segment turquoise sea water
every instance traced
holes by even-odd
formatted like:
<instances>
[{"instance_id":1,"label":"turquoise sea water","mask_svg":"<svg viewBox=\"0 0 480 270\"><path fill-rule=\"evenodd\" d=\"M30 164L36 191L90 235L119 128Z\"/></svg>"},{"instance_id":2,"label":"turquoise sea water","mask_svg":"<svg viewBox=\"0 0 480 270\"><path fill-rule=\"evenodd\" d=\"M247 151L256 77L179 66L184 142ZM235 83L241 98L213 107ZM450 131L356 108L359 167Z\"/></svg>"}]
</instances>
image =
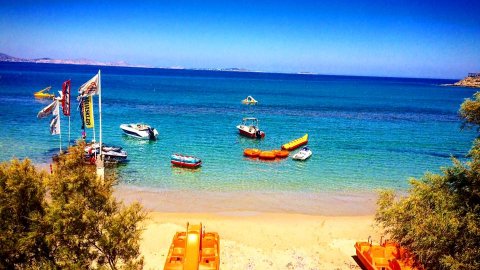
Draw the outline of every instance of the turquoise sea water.
<instances>
[{"instance_id":1,"label":"turquoise sea water","mask_svg":"<svg viewBox=\"0 0 480 270\"><path fill-rule=\"evenodd\" d=\"M104 143L122 146L129 153L129 162L117 168L123 185L152 189L220 191L292 191L311 192L334 191L368 191L378 188L407 189L409 177L421 177L425 171L439 172L439 167L451 164L450 156L462 158L470 147L474 132L460 130L459 104L475 92L471 89L438 86L450 80L413 79L252 73L102 67L103 127ZM29 157L38 163L49 163L51 155L59 149L59 137L49 135L48 120L37 120L36 113L49 103L35 100L32 93L49 85L59 91L64 80L72 79L72 88L76 91L79 86L95 75L100 67L65 65L0 63L0 115L2 130L0 134L0 161L6 161L15 156L20 158ZM290 159L266 162L244 158L242 154L244 148L274 149L306 133L310 136L309 145L315 154L307 162L296 162ZM124 136L119 128L120 123L146 122L160 131L159 141L145 142ZM235 127L246 116L256 116L267 136L262 140L252 140L239 136ZM170 156L173 152L199 156L204 163L200 170L173 168L170 164ZM80 121L76 100L72 99L72 116L71 120L72 140L81 136ZM256 106L245 106L239 102L249 94L261 102ZM62 119L63 147L67 145L68 118ZM94 137L88 129L88 140Z\"/></svg>"}]
</instances>

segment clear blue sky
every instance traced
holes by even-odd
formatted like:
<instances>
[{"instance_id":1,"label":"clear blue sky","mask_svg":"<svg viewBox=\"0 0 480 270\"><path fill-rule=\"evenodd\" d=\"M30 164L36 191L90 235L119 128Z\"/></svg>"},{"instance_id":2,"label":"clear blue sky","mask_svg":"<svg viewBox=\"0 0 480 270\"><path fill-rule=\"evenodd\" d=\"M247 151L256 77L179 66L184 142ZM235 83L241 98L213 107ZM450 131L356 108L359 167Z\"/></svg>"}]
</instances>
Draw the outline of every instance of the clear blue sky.
<instances>
[{"instance_id":1,"label":"clear blue sky","mask_svg":"<svg viewBox=\"0 0 480 270\"><path fill-rule=\"evenodd\" d=\"M184 1L178 0L151 2L137 1L126 2L90 1L0 1L0 52L18 57L31 58L48 57L62 59L73 59L84 58L101 61L125 61L132 64L141 64L159 67L180 66L190 68L221 68L236 67L262 71L283 72L312 72L324 74L366 75L414 77L461 78L468 72L480 72L480 2L476 1L453 0L449 1L390 1L386 0L370 1L260 1Z\"/></svg>"}]
</instances>

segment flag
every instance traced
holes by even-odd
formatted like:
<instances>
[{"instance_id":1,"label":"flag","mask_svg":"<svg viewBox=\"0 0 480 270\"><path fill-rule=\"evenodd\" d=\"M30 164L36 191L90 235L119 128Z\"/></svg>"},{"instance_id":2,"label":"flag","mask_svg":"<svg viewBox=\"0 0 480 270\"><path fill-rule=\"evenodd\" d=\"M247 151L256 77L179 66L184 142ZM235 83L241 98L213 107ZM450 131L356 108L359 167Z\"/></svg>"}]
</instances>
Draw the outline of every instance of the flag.
<instances>
[{"instance_id":1,"label":"flag","mask_svg":"<svg viewBox=\"0 0 480 270\"><path fill-rule=\"evenodd\" d=\"M56 100L44 108L37 114L37 118L44 118L52 114L53 110L55 109L55 105L57 101Z\"/></svg>"},{"instance_id":2,"label":"flag","mask_svg":"<svg viewBox=\"0 0 480 270\"><path fill-rule=\"evenodd\" d=\"M99 73L92 78L81 86L79 89L79 98L84 97L91 96L97 94L98 94L99 88Z\"/></svg>"},{"instance_id":3,"label":"flag","mask_svg":"<svg viewBox=\"0 0 480 270\"><path fill-rule=\"evenodd\" d=\"M94 126L93 104L93 101L92 96L88 96L90 97L84 99L83 104L83 120L86 128L93 128Z\"/></svg>"},{"instance_id":4,"label":"flag","mask_svg":"<svg viewBox=\"0 0 480 270\"><path fill-rule=\"evenodd\" d=\"M55 101L55 109L54 109L52 114L53 116L50 122L50 132L52 135L56 135L60 134L60 119L59 106L59 102L57 101Z\"/></svg>"},{"instance_id":5,"label":"flag","mask_svg":"<svg viewBox=\"0 0 480 270\"><path fill-rule=\"evenodd\" d=\"M68 80L64 82L62 86L62 106L63 114L66 116L70 116L70 109L71 97L70 92L71 84L71 80Z\"/></svg>"}]
</instances>

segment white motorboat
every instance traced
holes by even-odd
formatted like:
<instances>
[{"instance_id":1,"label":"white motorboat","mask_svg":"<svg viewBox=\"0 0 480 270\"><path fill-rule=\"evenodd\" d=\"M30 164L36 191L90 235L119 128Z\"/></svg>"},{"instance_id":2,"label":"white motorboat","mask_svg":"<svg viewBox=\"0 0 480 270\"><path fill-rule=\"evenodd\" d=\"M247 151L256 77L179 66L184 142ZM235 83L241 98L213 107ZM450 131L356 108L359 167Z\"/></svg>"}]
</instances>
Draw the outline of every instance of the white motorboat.
<instances>
[{"instance_id":1,"label":"white motorboat","mask_svg":"<svg viewBox=\"0 0 480 270\"><path fill-rule=\"evenodd\" d=\"M265 136L265 132L261 131L259 128L258 124L258 120L255 118L243 118L242 123L236 127L239 131L240 135L241 135L252 138L264 138Z\"/></svg>"},{"instance_id":2,"label":"white motorboat","mask_svg":"<svg viewBox=\"0 0 480 270\"><path fill-rule=\"evenodd\" d=\"M159 133L156 129L145 124L141 124L137 123L138 124L121 124L120 127L126 135L137 138L141 139L156 140L157 137Z\"/></svg>"},{"instance_id":3,"label":"white motorboat","mask_svg":"<svg viewBox=\"0 0 480 270\"><path fill-rule=\"evenodd\" d=\"M307 159L312 155L312 151L307 147L305 146L298 152L292 156L292 159L297 160L303 161Z\"/></svg>"}]
</instances>

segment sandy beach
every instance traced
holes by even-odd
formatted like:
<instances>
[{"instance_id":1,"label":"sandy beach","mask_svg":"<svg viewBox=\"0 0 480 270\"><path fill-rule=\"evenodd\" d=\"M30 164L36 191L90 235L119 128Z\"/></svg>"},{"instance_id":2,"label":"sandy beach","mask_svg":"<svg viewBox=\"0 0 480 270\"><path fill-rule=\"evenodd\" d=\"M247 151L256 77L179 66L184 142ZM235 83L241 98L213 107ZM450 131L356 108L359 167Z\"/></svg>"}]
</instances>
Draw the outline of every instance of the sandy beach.
<instances>
[{"instance_id":1,"label":"sandy beach","mask_svg":"<svg viewBox=\"0 0 480 270\"><path fill-rule=\"evenodd\" d=\"M373 216L376 198L374 193L302 193L230 192L224 193L218 192L154 191L118 186L115 189L115 196L127 203L139 201L149 213L149 217L145 224L141 246L141 252L145 259L145 269L163 269L168 250L175 232L184 231L187 223L202 223L208 231L218 232L220 236L221 258L221 269L360 269L352 256L356 254L353 246L356 241L365 241L371 235L376 242L382 234L374 228Z\"/></svg>"},{"instance_id":2,"label":"sandy beach","mask_svg":"<svg viewBox=\"0 0 480 270\"><path fill-rule=\"evenodd\" d=\"M378 240L380 235L373 226L373 216L325 216L275 213L243 212L234 212L217 214L175 213L150 212L141 244L141 252L145 259L145 269L162 269L165 261L172 238L176 231L183 231L187 222L194 223L202 222L207 231L214 231L219 233L220 237L221 257L221 269L361 269L352 256L356 254L353 246L356 241L367 239L369 235Z\"/></svg>"}]
</instances>

